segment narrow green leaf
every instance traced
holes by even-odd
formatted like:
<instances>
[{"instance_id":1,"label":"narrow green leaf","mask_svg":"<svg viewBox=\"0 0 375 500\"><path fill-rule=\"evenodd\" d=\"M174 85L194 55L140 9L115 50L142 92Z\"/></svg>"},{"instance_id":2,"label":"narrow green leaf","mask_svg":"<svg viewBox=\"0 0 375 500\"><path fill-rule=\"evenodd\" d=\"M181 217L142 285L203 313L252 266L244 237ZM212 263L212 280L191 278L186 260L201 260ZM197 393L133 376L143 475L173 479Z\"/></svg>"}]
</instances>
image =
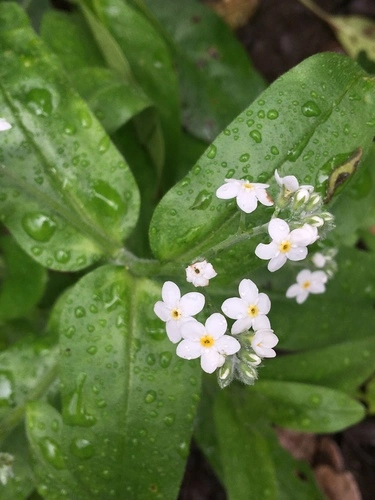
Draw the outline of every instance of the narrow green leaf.
<instances>
[{"instance_id":1,"label":"narrow green leaf","mask_svg":"<svg viewBox=\"0 0 375 500\"><path fill-rule=\"evenodd\" d=\"M254 69L244 49L224 21L205 5L197 0L186 0L179 2L172 0L144 0L147 6L160 23L159 29L163 31L171 46L178 71L183 125L191 134L207 142L211 142L266 86L261 77Z\"/></svg>"},{"instance_id":2,"label":"narrow green leaf","mask_svg":"<svg viewBox=\"0 0 375 500\"><path fill-rule=\"evenodd\" d=\"M175 355L175 346L170 343L160 322L153 312L153 305L160 297L160 286L148 280L138 280L127 275L123 268L105 266L84 277L64 298L65 305L60 314L60 342L62 356L60 366L63 423L61 448L65 463L72 474L90 494L118 496L125 495L139 499L176 497L187 457L196 404L199 399L200 371L197 363L184 361Z\"/></svg>"},{"instance_id":3,"label":"narrow green leaf","mask_svg":"<svg viewBox=\"0 0 375 500\"><path fill-rule=\"evenodd\" d=\"M44 268L38 264L20 249L12 237L9 236L0 238L0 247L3 253L4 267L2 270L2 280L0 292L0 321L17 318L27 315L38 303L44 292L47 278L47 274Z\"/></svg>"},{"instance_id":4,"label":"narrow green leaf","mask_svg":"<svg viewBox=\"0 0 375 500\"><path fill-rule=\"evenodd\" d=\"M295 174L301 183L313 184L317 190L325 196L330 173L334 170L343 154L348 156L361 147L364 158L371 147L375 123L375 89L373 81L349 58L332 53L316 55L306 60L273 83L249 108L239 115L209 147L188 175L166 194L155 211L150 230L151 249L159 259L176 259L185 263L201 254L211 259L219 275L243 276L244 268L248 273L262 262L254 256L254 249L260 237L248 238L237 245L235 250L223 251L215 259L215 246L218 250L222 242L237 231L239 224L239 211L234 200L227 202L216 198L215 193L217 188L224 183L225 178L245 178L255 182L269 182L271 197L279 191L273 176L275 168L282 174ZM271 208L260 206L249 218L252 227L269 222Z\"/></svg>"},{"instance_id":5,"label":"narrow green leaf","mask_svg":"<svg viewBox=\"0 0 375 500\"><path fill-rule=\"evenodd\" d=\"M358 422L365 416L365 410L363 406L343 392L320 386L293 382L264 381L260 379L249 391L248 397L251 398L254 394L258 401L259 408L263 410L265 416L274 424L300 431L323 433L337 432Z\"/></svg>"},{"instance_id":6,"label":"narrow green leaf","mask_svg":"<svg viewBox=\"0 0 375 500\"><path fill-rule=\"evenodd\" d=\"M351 393L355 392L371 375L374 371L375 347L375 338L369 337L362 339L336 344L319 349L312 349L306 352L280 356L265 365L260 372L261 379L306 383L319 385Z\"/></svg>"},{"instance_id":7,"label":"narrow green leaf","mask_svg":"<svg viewBox=\"0 0 375 500\"><path fill-rule=\"evenodd\" d=\"M25 251L43 265L59 270L75 270L83 268L102 257L116 255L121 248L123 240L134 227L138 214L139 194L130 170L86 105L70 86L56 57L51 54L30 28L23 12L14 4L0 4L0 20L2 27L0 35L0 52L3 63L0 70L0 99L3 116L12 124L12 129L2 135L0 211L4 222Z\"/></svg>"}]
</instances>

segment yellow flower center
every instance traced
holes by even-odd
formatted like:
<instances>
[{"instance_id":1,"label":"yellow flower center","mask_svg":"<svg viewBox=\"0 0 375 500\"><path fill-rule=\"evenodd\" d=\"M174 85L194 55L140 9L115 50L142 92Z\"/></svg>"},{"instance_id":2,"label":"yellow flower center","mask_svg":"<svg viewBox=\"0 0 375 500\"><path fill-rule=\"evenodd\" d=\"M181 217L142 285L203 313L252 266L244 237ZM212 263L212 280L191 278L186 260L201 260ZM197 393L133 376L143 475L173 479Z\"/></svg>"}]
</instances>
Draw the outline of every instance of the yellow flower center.
<instances>
[{"instance_id":1,"label":"yellow flower center","mask_svg":"<svg viewBox=\"0 0 375 500\"><path fill-rule=\"evenodd\" d=\"M252 190L254 188L253 184L250 183L250 182L246 182L243 184L243 188L247 190Z\"/></svg>"},{"instance_id":2,"label":"yellow flower center","mask_svg":"<svg viewBox=\"0 0 375 500\"><path fill-rule=\"evenodd\" d=\"M180 319L181 315L181 311L179 309L175 308L176 309L172 309L171 313L170 313L173 320L177 320Z\"/></svg>"},{"instance_id":3,"label":"yellow flower center","mask_svg":"<svg viewBox=\"0 0 375 500\"><path fill-rule=\"evenodd\" d=\"M259 312L259 307L258 309L257 305L250 305L247 310L249 316L253 318L257 316Z\"/></svg>"},{"instance_id":4,"label":"yellow flower center","mask_svg":"<svg viewBox=\"0 0 375 500\"><path fill-rule=\"evenodd\" d=\"M212 347L215 343L215 341L213 337L210 335L208 334L200 338L200 343L202 346L203 347L208 348Z\"/></svg>"},{"instance_id":5,"label":"yellow flower center","mask_svg":"<svg viewBox=\"0 0 375 500\"><path fill-rule=\"evenodd\" d=\"M303 284L302 282L302 288L306 289L310 288L311 284L311 282L307 280L307 282L306 280Z\"/></svg>"},{"instance_id":6,"label":"yellow flower center","mask_svg":"<svg viewBox=\"0 0 375 500\"><path fill-rule=\"evenodd\" d=\"M285 240L280 243L279 248L280 252L284 253L288 252L291 248L291 244L289 240Z\"/></svg>"}]
</instances>

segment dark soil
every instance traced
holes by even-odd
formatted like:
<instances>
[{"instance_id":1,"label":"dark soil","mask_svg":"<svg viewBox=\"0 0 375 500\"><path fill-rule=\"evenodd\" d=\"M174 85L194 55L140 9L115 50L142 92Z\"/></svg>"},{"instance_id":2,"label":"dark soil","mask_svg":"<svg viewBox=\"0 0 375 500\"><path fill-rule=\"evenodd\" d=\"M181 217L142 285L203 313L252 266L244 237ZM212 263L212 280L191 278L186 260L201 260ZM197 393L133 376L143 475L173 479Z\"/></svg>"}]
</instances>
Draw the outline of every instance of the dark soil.
<instances>
[{"instance_id":1,"label":"dark soil","mask_svg":"<svg viewBox=\"0 0 375 500\"><path fill-rule=\"evenodd\" d=\"M260 0L258 9L248 23L237 31L238 37L246 48L257 70L270 82L313 54L328 51L344 52L331 29L296 0ZM333 437L307 436L307 440L301 435L281 431L280 441L294 455L310 462L315 471L318 483L326 496L330 500L373 500L375 496L375 419L369 418L363 422ZM179 500L226 500L225 491L197 447L193 444L180 494ZM327 12L338 15L360 15L375 19L375 0L314 0Z\"/></svg>"}]
</instances>

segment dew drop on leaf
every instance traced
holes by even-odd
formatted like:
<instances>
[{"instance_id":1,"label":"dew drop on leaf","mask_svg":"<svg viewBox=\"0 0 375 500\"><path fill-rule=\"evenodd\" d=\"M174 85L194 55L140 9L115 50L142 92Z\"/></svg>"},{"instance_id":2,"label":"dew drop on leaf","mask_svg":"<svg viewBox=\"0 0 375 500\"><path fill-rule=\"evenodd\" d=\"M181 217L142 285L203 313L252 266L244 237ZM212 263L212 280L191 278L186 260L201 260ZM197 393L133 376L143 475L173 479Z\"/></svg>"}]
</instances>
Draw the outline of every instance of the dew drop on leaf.
<instances>
[{"instance_id":1,"label":"dew drop on leaf","mask_svg":"<svg viewBox=\"0 0 375 500\"><path fill-rule=\"evenodd\" d=\"M33 239L40 242L48 242L52 237L56 229L56 223L48 216L42 213L29 213L24 216L21 223L23 228L28 235Z\"/></svg>"},{"instance_id":2,"label":"dew drop on leaf","mask_svg":"<svg viewBox=\"0 0 375 500\"><path fill-rule=\"evenodd\" d=\"M52 113L53 109L52 96L50 92L46 89L39 88L35 88L26 93L26 104L27 108L31 110L35 115L44 117L48 117Z\"/></svg>"},{"instance_id":3,"label":"dew drop on leaf","mask_svg":"<svg viewBox=\"0 0 375 500\"><path fill-rule=\"evenodd\" d=\"M247 153L245 153L240 156L239 161L244 163L248 161L250 157L251 156Z\"/></svg>"},{"instance_id":4,"label":"dew drop on leaf","mask_svg":"<svg viewBox=\"0 0 375 500\"><path fill-rule=\"evenodd\" d=\"M148 404L154 402L157 396L156 392L153 390L148 390L144 398L144 401Z\"/></svg>"},{"instance_id":5,"label":"dew drop on leaf","mask_svg":"<svg viewBox=\"0 0 375 500\"><path fill-rule=\"evenodd\" d=\"M86 316L86 311L84 307L81 306L77 306L79 307L76 307L74 313L76 318L81 318L85 316Z\"/></svg>"},{"instance_id":6,"label":"dew drop on leaf","mask_svg":"<svg viewBox=\"0 0 375 500\"><path fill-rule=\"evenodd\" d=\"M64 460L63 459L61 450L58 444L53 440L47 437L45 437L38 442L42 454L45 460L57 469L61 470L65 468Z\"/></svg>"},{"instance_id":7,"label":"dew drop on leaf","mask_svg":"<svg viewBox=\"0 0 375 500\"><path fill-rule=\"evenodd\" d=\"M95 453L95 451L94 447L90 441L86 439L82 438L75 438L70 444L69 448L72 454L78 458L85 459L91 458Z\"/></svg>"},{"instance_id":8,"label":"dew drop on leaf","mask_svg":"<svg viewBox=\"0 0 375 500\"><path fill-rule=\"evenodd\" d=\"M207 153L207 157L210 159L214 159L215 158L217 153L217 149L215 145L213 144L211 144L208 149Z\"/></svg>"},{"instance_id":9,"label":"dew drop on leaf","mask_svg":"<svg viewBox=\"0 0 375 500\"><path fill-rule=\"evenodd\" d=\"M171 362L172 356L173 355L169 352L167 351L160 353L159 358L160 366L163 368L168 368Z\"/></svg>"},{"instance_id":10,"label":"dew drop on leaf","mask_svg":"<svg viewBox=\"0 0 375 500\"><path fill-rule=\"evenodd\" d=\"M271 120L274 120L278 118L279 114L277 110L272 109L267 112L267 118Z\"/></svg>"},{"instance_id":11,"label":"dew drop on leaf","mask_svg":"<svg viewBox=\"0 0 375 500\"><path fill-rule=\"evenodd\" d=\"M99 141L98 146L98 150L100 154L103 154L109 149L110 145L110 140L108 136L105 136Z\"/></svg>"},{"instance_id":12,"label":"dew drop on leaf","mask_svg":"<svg viewBox=\"0 0 375 500\"><path fill-rule=\"evenodd\" d=\"M302 114L307 117L315 117L320 115L321 111L317 104L313 101L310 100L305 103L301 106Z\"/></svg>"},{"instance_id":13,"label":"dew drop on leaf","mask_svg":"<svg viewBox=\"0 0 375 500\"><path fill-rule=\"evenodd\" d=\"M257 130L252 130L249 134L250 137L257 143L261 143L262 141L262 137L261 133Z\"/></svg>"},{"instance_id":14,"label":"dew drop on leaf","mask_svg":"<svg viewBox=\"0 0 375 500\"><path fill-rule=\"evenodd\" d=\"M163 418L163 422L168 426L172 426L174 424L175 420L175 415L174 413L170 413Z\"/></svg>"}]
</instances>

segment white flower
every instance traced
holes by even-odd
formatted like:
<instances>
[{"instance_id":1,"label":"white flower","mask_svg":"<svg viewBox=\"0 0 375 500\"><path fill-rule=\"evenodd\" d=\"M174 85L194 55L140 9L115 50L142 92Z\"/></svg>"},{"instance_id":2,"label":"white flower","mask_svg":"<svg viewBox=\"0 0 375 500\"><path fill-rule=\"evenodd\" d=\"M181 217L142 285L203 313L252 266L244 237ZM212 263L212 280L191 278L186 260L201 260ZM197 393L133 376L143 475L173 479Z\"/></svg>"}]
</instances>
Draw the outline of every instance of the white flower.
<instances>
[{"instance_id":1,"label":"white flower","mask_svg":"<svg viewBox=\"0 0 375 500\"><path fill-rule=\"evenodd\" d=\"M8 130L12 128L12 125L4 118L0 118L0 131L4 131Z\"/></svg>"},{"instance_id":2,"label":"white flower","mask_svg":"<svg viewBox=\"0 0 375 500\"><path fill-rule=\"evenodd\" d=\"M288 196L290 194L295 192L299 189L302 188L308 191L308 193L313 193L314 187L310 185L304 185L300 186L298 181L296 177L292 175L284 176L286 177L281 177L278 173L276 168L274 174L275 178L278 185L284 189L284 193Z\"/></svg>"},{"instance_id":3,"label":"white flower","mask_svg":"<svg viewBox=\"0 0 375 500\"><path fill-rule=\"evenodd\" d=\"M302 260L306 257L308 252L306 246L315 242L318 237L317 228L305 223L301 228L290 231L288 224L282 219L275 218L270 221L268 227L268 232L272 239L271 243L267 244L259 243L255 250L255 254L260 258L266 260L271 260L268 264L268 270L273 272L281 268L285 263L289 259L293 261L298 261Z\"/></svg>"},{"instance_id":4,"label":"white flower","mask_svg":"<svg viewBox=\"0 0 375 500\"><path fill-rule=\"evenodd\" d=\"M276 352L272 348L276 346L278 342L278 338L271 329L262 329L257 331L256 331L251 341L251 345L253 349L258 356L262 358L272 358L276 356Z\"/></svg>"},{"instance_id":5,"label":"white flower","mask_svg":"<svg viewBox=\"0 0 375 500\"><path fill-rule=\"evenodd\" d=\"M322 268L326 266L327 260L328 260L326 256L321 253L318 252L313 255L312 260L313 264L318 268Z\"/></svg>"},{"instance_id":6,"label":"white flower","mask_svg":"<svg viewBox=\"0 0 375 500\"><path fill-rule=\"evenodd\" d=\"M239 285L239 292L240 298L230 298L225 300L222 305L222 310L228 317L236 320L231 329L231 334L238 334L251 328L255 330L266 328L270 328L270 322L266 315L270 311L271 305L269 297L264 293L259 293L257 286L249 279L243 279Z\"/></svg>"},{"instance_id":7,"label":"white flower","mask_svg":"<svg viewBox=\"0 0 375 500\"><path fill-rule=\"evenodd\" d=\"M181 297L180 289L176 284L170 281L164 283L162 290L162 297L164 302L160 301L156 302L154 309L155 314L163 321L166 322L166 331L169 339L174 343L180 342L181 338L180 328L183 323L190 320L197 321L191 318L203 309L205 301L203 294L196 292L191 292L186 294Z\"/></svg>"},{"instance_id":8,"label":"white flower","mask_svg":"<svg viewBox=\"0 0 375 500\"><path fill-rule=\"evenodd\" d=\"M314 294L325 293L325 284L328 278L327 274L323 271L316 271L312 272L306 269L299 272L296 279L297 283L294 284L289 287L286 293L286 298L296 298L297 303L300 304L304 302L307 298L310 293Z\"/></svg>"},{"instance_id":9,"label":"white flower","mask_svg":"<svg viewBox=\"0 0 375 500\"><path fill-rule=\"evenodd\" d=\"M0 483L5 486L7 483L9 478L10 478L14 477L13 468L14 456L9 454L5 452L0 452Z\"/></svg>"},{"instance_id":10,"label":"white flower","mask_svg":"<svg viewBox=\"0 0 375 500\"><path fill-rule=\"evenodd\" d=\"M266 190L269 186L268 184L257 183L253 183L247 180L225 179L225 183L217 189L216 196L221 199L230 199L236 197L236 202L240 209L247 213L253 212L257 207L258 201L266 206L273 206L273 201L268 194Z\"/></svg>"},{"instance_id":11,"label":"white flower","mask_svg":"<svg viewBox=\"0 0 375 500\"><path fill-rule=\"evenodd\" d=\"M178 345L176 351L177 355L185 359L195 359L201 356L201 367L206 373L211 373L224 364L226 355L230 355L239 351L241 347L240 343L234 338L225 334L227 327L227 323L225 317L219 313L213 313L207 320L204 325L197 321L191 321L184 323L181 327L181 331L183 339Z\"/></svg>"},{"instance_id":12,"label":"white flower","mask_svg":"<svg viewBox=\"0 0 375 500\"><path fill-rule=\"evenodd\" d=\"M187 282L192 283L195 287L202 286L208 286L210 279L215 277L217 274L212 265L205 260L193 263L186 268L186 278Z\"/></svg>"}]
</instances>

